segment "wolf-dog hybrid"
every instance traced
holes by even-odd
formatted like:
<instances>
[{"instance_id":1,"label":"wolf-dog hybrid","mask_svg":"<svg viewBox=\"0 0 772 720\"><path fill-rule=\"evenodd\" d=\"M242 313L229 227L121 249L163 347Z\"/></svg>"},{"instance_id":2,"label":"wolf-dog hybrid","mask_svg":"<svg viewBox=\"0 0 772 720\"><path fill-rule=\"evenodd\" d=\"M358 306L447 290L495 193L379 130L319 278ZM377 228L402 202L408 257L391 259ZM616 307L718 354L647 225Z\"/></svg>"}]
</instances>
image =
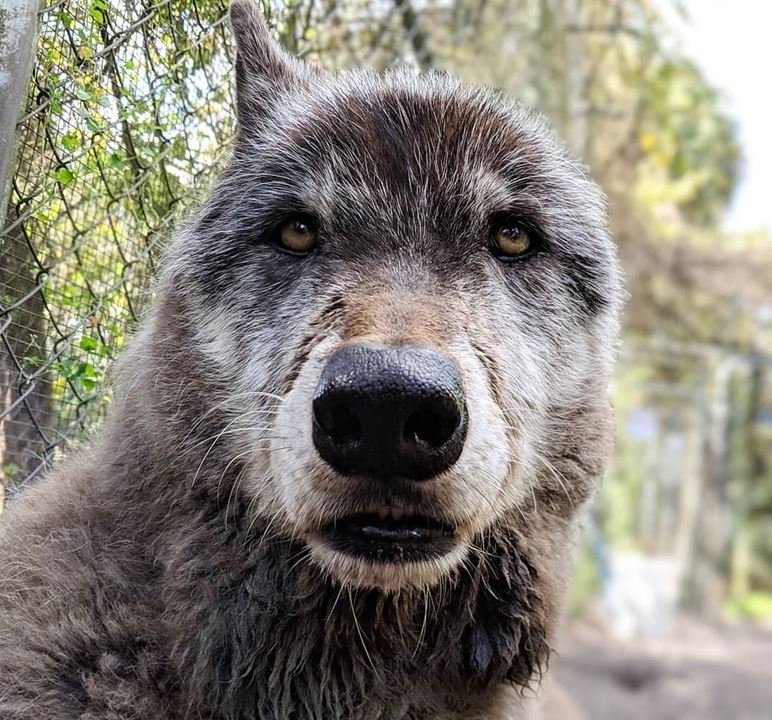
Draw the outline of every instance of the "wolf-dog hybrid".
<instances>
[{"instance_id":1,"label":"wolf-dog hybrid","mask_svg":"<svg viewBox=\"0 0 772 720\"><path fill-rule=\"evenodd\" d=\"M235 0L230 17L236 40L237 133L230 162L209 197L171 242L157 284L154 305L116 369L116 399L101 435L11 502L0 523L0 719L5 720L481 720L525 718L547 665L567 578L578 514L603 471L613 435L607 384L617 333L621 281L601 193L541 120L495 93L466 87L444 74L358 70L331 74L289 56L273 40L253 0Z\"/></svg>"}]
</instances>

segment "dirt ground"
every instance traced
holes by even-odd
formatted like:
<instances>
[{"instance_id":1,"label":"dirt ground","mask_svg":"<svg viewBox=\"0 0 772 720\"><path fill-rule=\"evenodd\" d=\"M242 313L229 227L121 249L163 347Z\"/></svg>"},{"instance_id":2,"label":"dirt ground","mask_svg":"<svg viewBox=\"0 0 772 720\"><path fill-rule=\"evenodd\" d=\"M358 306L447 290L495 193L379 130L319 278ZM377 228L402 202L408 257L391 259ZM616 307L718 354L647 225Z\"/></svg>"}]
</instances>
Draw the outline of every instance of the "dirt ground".
<instances>
[{"instance_id":1,"label":"dirt ground","mask_svg":"<svg viewBox=\"0 0 772 720\"><path fill-rule=\"evenodd\" d=\"M632 642L610 639L603 633L586 625L569 627L564 634L558 654L553 663L553 680L564 699L558 710L555 704L545 720L772 720L772 630L711 624L684 618L677 622L671 637L664 641ZM570 704L576 705L571 712L567 709Z\"/></svg>"}]
</instances>

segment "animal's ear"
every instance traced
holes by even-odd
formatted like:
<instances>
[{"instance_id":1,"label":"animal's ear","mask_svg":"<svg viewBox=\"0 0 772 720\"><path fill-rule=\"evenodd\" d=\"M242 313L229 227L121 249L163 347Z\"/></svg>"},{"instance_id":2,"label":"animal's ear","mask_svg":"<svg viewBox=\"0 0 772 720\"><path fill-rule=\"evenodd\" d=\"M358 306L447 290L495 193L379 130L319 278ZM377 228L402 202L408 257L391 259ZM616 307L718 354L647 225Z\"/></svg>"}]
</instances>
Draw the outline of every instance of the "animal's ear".
<instances>
[{"instance_id":1,"label":"animal's ear","mask_svg":"<svg viewBox=\"0 0 772 720\"><path fill-rule=\"evenodd\" d=\"M237 46L236 65L237 112L240 126L243 130L258 126L262 118L280 94L303 83L301 64L285 52L273 38L256 0L233 0L230 7L230 20Z\"/></svg>"}]
</instances>

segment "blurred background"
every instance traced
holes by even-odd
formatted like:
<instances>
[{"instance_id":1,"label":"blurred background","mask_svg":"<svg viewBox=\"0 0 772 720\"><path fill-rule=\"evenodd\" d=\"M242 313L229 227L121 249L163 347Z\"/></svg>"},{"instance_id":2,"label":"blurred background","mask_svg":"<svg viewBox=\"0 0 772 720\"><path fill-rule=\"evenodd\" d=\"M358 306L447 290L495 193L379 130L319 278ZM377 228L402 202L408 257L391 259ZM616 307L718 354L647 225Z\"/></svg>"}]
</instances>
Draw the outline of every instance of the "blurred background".
<instances>
[{"instance_id":1,"label":"blurred background","mask_svg":"<svg viewBox=\"0 0 772 720\"><path fill-rule=\"evenodd\" d=\"M357 65L430 67L502 89L545 114L604 187L630 293L613 393L618 419L617 453L586 523L564 631L553 665L572 711L561 710L556 717L768 720L772 715L772 152L770 83L772 6L747 0L290 0L263 3L277 34L289 49L331 68ZM107 0L5 0L0 9L0 200L0 466L0 505L41 474L63 449L99 423L110 400L109 369L148 301L148 290L158 253L177 219L202 195L226 155L233 130L232 43L227 29L224 0Z\"/></svg>"}]
</instances>

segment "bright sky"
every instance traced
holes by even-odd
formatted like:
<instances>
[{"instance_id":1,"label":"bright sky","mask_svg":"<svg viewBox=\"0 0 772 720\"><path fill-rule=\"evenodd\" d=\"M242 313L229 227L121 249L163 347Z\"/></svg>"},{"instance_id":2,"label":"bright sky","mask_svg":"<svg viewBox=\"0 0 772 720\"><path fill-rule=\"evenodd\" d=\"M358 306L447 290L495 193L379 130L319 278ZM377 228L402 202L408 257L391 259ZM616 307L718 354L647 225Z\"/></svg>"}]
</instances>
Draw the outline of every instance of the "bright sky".
<instances>
[{"instance_id":1,"label":"bright sky","mask_svg":"<svg viewBox=\"0 0 772 720\"><path fill-rule=\"evenodd\" d=\"M772 3L768 0L688 0L689 24L679 23L679 35L683 38L685 54L697 61L712 84L720 89L726 99L725 107L737 123L743 158L740 182L725 220L727 229L742 231L764 228L772 232Z\"/></svg>"}]
</instances>

